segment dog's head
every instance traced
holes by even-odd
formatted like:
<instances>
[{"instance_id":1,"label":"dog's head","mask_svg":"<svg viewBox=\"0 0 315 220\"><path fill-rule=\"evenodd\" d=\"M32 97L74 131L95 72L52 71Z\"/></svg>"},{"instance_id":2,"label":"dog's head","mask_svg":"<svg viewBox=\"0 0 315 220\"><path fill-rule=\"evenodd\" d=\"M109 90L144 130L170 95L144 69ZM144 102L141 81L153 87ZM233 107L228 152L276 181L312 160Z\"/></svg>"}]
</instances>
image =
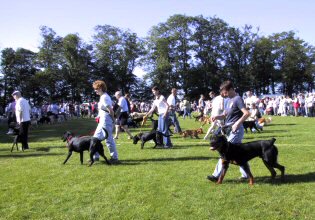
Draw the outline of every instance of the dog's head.
<instances>
[{"instance_id":1,"label":"dog's head","mask_svg":"<svg viewBox=\"0 0 315 220\"><path fill-rule=\"evenodd\" d=\"M215 134L217 135L212 135L210 139L210 150L216 150L220 151L225 145L226 147L227 141L227 140L225 136L220 134Z\"/></svg>"},{"instance_id":2,"label":"dog's head","mask_svg":"<svg viewBox=\"0 0 315 220\"><path fill-rule=\"evenodd\" d=\"M143 134L144 133L140 133L136 135L133 137L133 144L137 144L139 140L140 140Z\"/></svg>"},{"instance_id":3,"label":"dog's head","mask_svg":"<svg viewBox=\"0 0 315 220\"><path fill-rule=\"evenodd\" d=\"M68 131L64 132L64 133L61 138L63 141L64 142L68 140L72 135L73 137L73 133L69 131Z\"/></svg>"},{"instance_id":4,"label":"dog's head","mask_svg":"<svg viewBox=\"0 0 315 220\"><path fill-rule=\"evenodd\" d=\"M203 134L203 129L202 128L198 128L197 130L196 128L197 133L199 134Z\"/></svg>"}]
</instances>

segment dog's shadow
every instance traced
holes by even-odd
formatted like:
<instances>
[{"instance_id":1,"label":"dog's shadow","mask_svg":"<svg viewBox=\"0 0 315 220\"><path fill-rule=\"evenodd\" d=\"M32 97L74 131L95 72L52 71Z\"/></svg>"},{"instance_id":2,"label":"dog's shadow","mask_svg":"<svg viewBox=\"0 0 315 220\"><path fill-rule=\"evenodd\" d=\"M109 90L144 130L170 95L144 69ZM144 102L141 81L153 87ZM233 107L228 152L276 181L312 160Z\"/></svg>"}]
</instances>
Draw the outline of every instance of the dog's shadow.
<instances>
[{"instance_id":1,"label":"dog's shadow","mask_svg":"<svg viewBox=\"0 0 315 220\"><path fill-rule=\"evenodd\" d=\"M254 175L254 182L258 184L268 184L275 185L292 184L307 183L311 182L315 182L315 172L308 172L310 173L298 174L286 174L283 182L278 175L276 178L277 179L272 180L270 176L259 176L255 177ZM231 180L226 180L226 182L236 182L236 180L235 180L229 179Z\"/></svg>"}]
</instances>

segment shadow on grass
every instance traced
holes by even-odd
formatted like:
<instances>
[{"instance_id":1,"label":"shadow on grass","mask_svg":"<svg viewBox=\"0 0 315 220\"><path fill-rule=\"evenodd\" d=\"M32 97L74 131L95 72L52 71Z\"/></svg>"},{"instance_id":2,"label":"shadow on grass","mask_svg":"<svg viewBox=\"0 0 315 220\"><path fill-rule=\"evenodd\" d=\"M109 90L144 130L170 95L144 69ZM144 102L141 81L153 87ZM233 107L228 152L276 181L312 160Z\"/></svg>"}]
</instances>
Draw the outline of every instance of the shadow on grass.
<instances>
[{"instance_id":1,"label":"shadow on grass","mask_svg":"<svg viewBox=\"0 0 315 220\"><path fill-rule=\"evenodd\" d=\"M51 153L47 154L37 153L21 153L15 154L17 153L11 153L13 154L1 155L0 154L0 159L3 158L22 158L33 157L50 156L64 155L65 154L59 153Z\"/></svg>"},{"instance_id":2,"label":"shadow on grass","mask_svg":"<svg viewBox=\"0 0 315 220\"><path fill-rule=\"evenodd\" d=\"M127 162L127 163L131 162L131 163L135 162L136 163L156 162L166 162L181 161L185 161L204 160L217 159L217 157L205 157L199 156L197 157L187 157L169 158L152 158L146 159L128 160L124 160L120 161L123 163Z\"/></svg>"},{"instance_id":3,"label":"shadow on grass","mask_svg":"<svg viewBox=\"0 0 315 220\"><path fill-rule=\"evenodd\" d=\"M298 174L286 174L285 176L285 180L283 181L281 180L279 175L273 180L272 181L271 176L261 176L255 177L254 175L254 181L255 183L264 184L278 185L289 184L295 184L304 183L315 182L315 172L308 172L310 173ZM224 182L231 182L229 183L236 182L243 182L245 183L249 181L245 180L236 180L230 179L228 180L224 180Z\"/></svg>"}]
</instances>

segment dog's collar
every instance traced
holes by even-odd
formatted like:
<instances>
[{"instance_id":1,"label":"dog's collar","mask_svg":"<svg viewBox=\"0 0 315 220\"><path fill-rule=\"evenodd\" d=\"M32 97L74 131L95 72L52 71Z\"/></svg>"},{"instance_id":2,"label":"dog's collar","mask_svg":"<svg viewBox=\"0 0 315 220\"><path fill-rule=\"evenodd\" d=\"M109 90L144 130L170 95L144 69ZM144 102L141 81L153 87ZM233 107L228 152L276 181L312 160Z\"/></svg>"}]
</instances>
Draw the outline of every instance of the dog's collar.
<instances>
[{"instance_id":1,"label":"dog's collar","mask_svg":"<svg viewBox=\"0 0 315 220\"><path fill-rule=\"evenodd\" d=\"M71 135L67 137L67 142L70 142L73 137L72 135Z\"/></svg>"}]
</instances>

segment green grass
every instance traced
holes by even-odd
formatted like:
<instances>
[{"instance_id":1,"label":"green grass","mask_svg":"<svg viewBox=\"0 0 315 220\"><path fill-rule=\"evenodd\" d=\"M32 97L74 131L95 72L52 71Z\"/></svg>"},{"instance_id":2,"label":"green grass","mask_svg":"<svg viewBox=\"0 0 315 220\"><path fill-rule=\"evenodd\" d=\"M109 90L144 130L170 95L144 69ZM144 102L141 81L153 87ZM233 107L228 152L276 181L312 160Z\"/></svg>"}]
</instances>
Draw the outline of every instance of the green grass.
<instances>
[{"instance_id":1,"label":"green grass","mask_svg":"<svg viewBox=\"0 0 315 220\"><path fill-rule=\"evenodd\" d=\"M315 118L274 117L271 125L267 126L262 134L246 134L244 142L275 137L279 152L279 162L286 167L286 182L282 184L278 178L274 183L270 182L270 173L259 158L253 159L250 163L252 172L256 181L254 186L249 186L247 182L237 181L240 174L237 166L231 165L222 185L218 185L207 181L204 177L212 172L218 159L218 153L209 151L208 142L201 139L182 138L176 135L172 138L174 149L152 149L154 143L147 143L142 151L139 144L134 146L128 138L123 132L117 142L119 157L123 164L115 166L107 166L103 161L97 162L91 167L80 165L79 154L74 153L66 165L61 165L68 153L60 137L65 130L71 130L82 135L90 133L97 126L92 119L73 120L66 123L36 128L30 131L30 145L31 149L25 152L18 151L10 152L12 137L5 135L6 130L5 126L0 127L0 184L1 188L0 199L0 219L265 219L315 219L315 135ZM188 119L179 121L184 129L200 127L199 123ZM85 164L88 158L87 151L84 158ZM135 134L139 129L131 130Z\"/></svg>"}]
</instances>

